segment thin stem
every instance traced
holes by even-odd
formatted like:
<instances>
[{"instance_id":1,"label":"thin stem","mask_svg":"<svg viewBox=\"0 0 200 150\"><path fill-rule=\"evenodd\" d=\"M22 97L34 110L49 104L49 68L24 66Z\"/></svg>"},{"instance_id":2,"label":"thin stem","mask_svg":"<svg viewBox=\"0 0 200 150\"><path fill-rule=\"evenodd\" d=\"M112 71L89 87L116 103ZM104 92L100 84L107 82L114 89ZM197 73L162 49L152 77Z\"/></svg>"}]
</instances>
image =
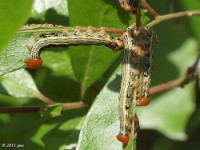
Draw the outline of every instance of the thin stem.
<instances>
[{"instance_id":1,"label":"thin stem","mask_svg":"<svg viewBox=\"0 0 200 150\"><path fill-rule=\"evenodd\" d=\"M109 33L120 34L120 36L123 32L124 34L124 30L118 29L110 29L112 28L108 29L110 28L105 28L105 31Z\"/></svg>"},{"instance_id":2,"label":"thin stem","mask_svg":"<svg viewBox=\"0 0 200 150\"><path fill-rule=\"evenodd\" d=\"M38 112L45 109L45 106L20 106L22 107L18 106L20 107L0 107L0 114L7 113L20 113L31 112L29 113L34 112Z\"/></svg>"},{"instance_id":3,"label":"thin stem","mask_svg":"<svg viewBox=\"0 0 200 150\"><path fill-rule=\"evenodd\" d=\"M166 91L175 87L183 87L187 84L197 79L198 73L200 70L200 54L199 54L194 64L190 67L188 67L187 71L187 75L186 73L185 77L182 77L172 81L170 81L166 83L161 84L154 87L150 88L150 95L154 95L158 93L160 93Z\"/></svg>"},{"instance_id":4,"label":"thin stem","mask_svg":"<svg viewBox=\"0 0 200 150\"><path fill-rule=\"evenodd\" d=\"M135 14L136 18L136 28L138 29L141 25L141 1L139 0L138 4L138 8L136 12L136 16Z\"/></svg>"},{"instance_id":5,"label":"thin stem","mask_svg":"<svg viewBox=\"0 0 200 150\"><path fill-rule=\"evenodd\" d=\"M141 0L141 3L143 7L147 10L150 15L154 18L158 17L160 15L145 1L146 0Z\"/></svg>"},{"instance_id":6,"label":"thin stem","mask_svg":"<svg viewBox=\"0 0 200 150\"><path fill-rule=\"evenodd\" d=\"M184 79L182 78L177 79L172 81L168 81L170 82L165 83L152 87L151 87L149 91L150 95L153 95L164 92L178 86L180 86Z\"/></svg>"},{"instance_id":7,"label":"thin stem","mask_svg":"<svg viewBox=\"0 0 200 150\"><path fill-rule=\"evenodd\" d=\"M47 104L52 105L50 104L55 104L56 102L50 99L41 93L39 92L40 93L36 93L37 97L42 101Z\"/></svg>"},{"instance_id":8,"label":"thin stem","mask_svg":"<svg viewBox=\"0 0 200 150\"><path fill-rule=\"evenodd\" d=\"M158 16L151 22L147 24L148 27L152 27L162 22L178 18L184 17L188 17L196 15L200 15L200 11L199 10L195 10L193 11L188 11L173 13L165 15Z\"/></svg>"},{"instance_id":9,"label":"thin stem","mask_svg":"<svg viewBox=\"0 0 200 150\"><path fill-rule=\"evenodd\" d=\"M27 112L30 113L42 111L51 107L56 106L63 105L62 111L66 110L70 110L79 109L87 108L88 106L88 105L82 102L75 102L73 103L56 103L52 105L40 106L26 106L10 107L0 107L0 114L7 113L23 113Z\"/></svg>"},{"instance_id":10,"label":"thin stem","mask_svg":"<svg viewBox=\"0 0 200 150\"><path fill-rule=\"evenodd\" d=\"M78 109L87 108L89 105L81 101L80 102L68 103L64 103L63 106L63 110L67 110Z\"/></svg>"}]
</instances>

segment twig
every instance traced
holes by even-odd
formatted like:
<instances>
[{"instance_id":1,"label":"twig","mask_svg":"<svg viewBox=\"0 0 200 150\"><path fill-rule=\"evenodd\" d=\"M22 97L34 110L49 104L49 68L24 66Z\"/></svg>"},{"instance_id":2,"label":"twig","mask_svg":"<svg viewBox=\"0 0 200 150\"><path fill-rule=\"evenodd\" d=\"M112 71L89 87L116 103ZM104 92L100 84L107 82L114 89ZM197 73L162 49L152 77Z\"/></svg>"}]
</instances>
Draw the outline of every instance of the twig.
<instances>
[{"instance_id":1,"label":"twig","mask_svg":"<svg viewBox=\"0 0 200 150\"><path fill-rule=\"evenodd\" d=\"M150 15L154 18L158 17L160 15L145 1L146 0L141 0L141 3L143 7L147 10Z\"/></svg>"},{"instance_id":2,"label":"twig","mask_svg":"<svg viewBox=\"0 0 200 150\"><path fill-rule=\"evenodd\" d=\"M195 62L192 66L187 69L186 77L183 81L180 86L182 87L186 84L195 79L196 79L197 75L198 77L198 73L200 70L200 54L199 54Z\"/></svg>"},{"instance_id":3,"label":"twig","mask_svg":"<svg viewBox=\"0 0 200 150\"><path fill-rule=\"evenodd\" d=\"M0 114L7 113L23 113L27 112L30 113L42 111L51 107L56 106L63 105L62 111L67 110L80 109L87 108L88 106L88 105L82 102L75 102L73 103L56 103L52 105L40 106L26 106L10 107L0 107Z\"/></svg>"},{"instance_id":4,"label":"twig","mask_svg":"<svg viewBox=\"0 0 200 150\"><path fill-rule=\"evenodd\" d=\"M137 10L135 15L136 17L136 28L138 29L141 25L141 1L139 0L138 4L139 2L138 6L139 4L139 6Z\"/></svg>"},{"instance_id":5,"label":"twig","mask_svg":"<svg viewBox=\"0 0 200 150\"><path fill-rule=\"evenodd\" d=\"M180 78L172 81L168 81L170 82L165 83L152 87L151 87L149 91L150 95L154 95L165 91L169 90L173 88L181 85L181 84L184 80L184 78Z\"/></svg>"},{"instance_id":6,"label":"twig","mask_svg":"<svg viewBox=\"0 0 200 150\"><path fill-rule=\"evenodd\" d=\"M105 28L105 31L109 33L120 34L120 36L123 32L124 34L124 30L118 29L110 29L112 28L108 29L110 28Z\"/></svg>"},{"instance_id":7,"label":"twig","mask_svg":"<svg viewBox=\"0 0 200 150\"><path fill-rule=\"evenodd\" d=\"M182 87L194 80L196 79L200 70L200 54L199 54L195 62L192 66L187 69L187 72L185 77L179 78L175 80L150 88L150 95L154 95L158 93L160 93L166 91L175 87ZM53 104L44 106L31 106L13 107L0 107L0 114L5 113L16 113L33 112L37 112L42 111L46 109L54 106L63 105L63 111L65 110L80 109L88 107L88 105L81 101L80 102L68 103L56 103L52 101L47 98L48 99L44 101L47 102L49 101L54 103ZM41 95L43 96L42 93ZM46 98L45 95L44 97Z\"/></svg>"},{"instance_id":8,"label":"twig","mask_svg":"<svg viewBox=\"0 0 200 150\"><path fill-rule=\"evenodd\" d=\"M63 110L67 110L76 109L80 109L84 108L89 107L89 105L81 101L80 102L68 103L64 103L63 106Z\"/></svg>"},{"instance_id":9,"label":"twig","mask_svg":"<svg viewBox=\"0 0 200 150\"><path fill-rule=\"evenodd\" d=\"M192 11L188 11L173 13L165 15L158 16L151 22L146 25L151 28L152 27L162 22L178 18L184 17L188 17L196 15L200 15L200 11L199 10L196 10Z\"/></svg>"},{"instance_id":10,"label":"twig","mask_svg":"<svg viewBox=\"0 0 200 150\"><path fill-rule=\"evenodd\" d=\"M39 92L40 93L36 92L35 94L36 94L38 99L39 99L45 103L51 105L52 104L56 104L56 102L50 99L41 93Z\"/></svg>"},{"instance_id":11,"label":"twig","mask_svg":"<svg viewBox=\"0 0 200 150\"><path fill-rule=\"evenodd\" d=\"M7 113L20 113L31 112L29 113L34 112L38 112L45 109L47 107L43 106L20 106L22 107L18 106L20 107L0 107L0 114Z\"/></svg>"},{"instance_id":12,"label":"twig","mask_svg":"<svg viewBox=\"0 0 200 150\"><path fill-rule=\"evenodd\" d=\"M187 84L194 80L196 80L196 79L198 75L199 70L200 72L200 54L199 54L195 62L192 66L187 69L187 73L186 73L185 77L179 78L175 80L165 83L158 85L154 87L150 88L150 95L154 95L158 93L160 93L166 91L175 87L183 87Z\"/></svg>"}]
</instances>

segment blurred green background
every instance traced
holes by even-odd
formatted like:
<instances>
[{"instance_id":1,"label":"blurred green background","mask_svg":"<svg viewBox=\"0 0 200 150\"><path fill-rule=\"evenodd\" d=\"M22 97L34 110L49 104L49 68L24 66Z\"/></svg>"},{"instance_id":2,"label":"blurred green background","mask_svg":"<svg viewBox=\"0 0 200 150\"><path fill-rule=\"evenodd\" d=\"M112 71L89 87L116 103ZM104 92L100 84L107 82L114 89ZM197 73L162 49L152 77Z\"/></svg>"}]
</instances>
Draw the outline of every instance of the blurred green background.
<instances>
[{"instance_id":1,"label":"blurred green background","mask_svg":"<svg viewBox=\"0 0 200 150\"><path fill-rule=\"evenodd\" d=\"M10 144L15 144L24 147L20 149L35 150L75 149L75 147L80 150L106 150L108 149L119 150L123 149L121 143L117 141L115 137L119 131L118 106L118 95L120 87L120 73L121 69L122 53L113 53L110 49L100 46L76 46L52 48L48 48L43 51L41 55L44 63L42 67L32 71L24 70L25 67L24 60L30 56L27 46L31 46L34 42L33 32L39 34L46 31L42 29L40 31L36 30L28 30L25 32L16 32L23 24L29 24L50 23L73 27L76 26L81 26L85 27L89 26L125 29L134 21L133 15L126 12L121 8L117 0L45 0L28 1L24 0L16 1L8 0L0 2L0 18L1 22L0 27L0 46L0 105L5 107L20 106L40 106L45 104L39 100L42 94L57 102L64 103L82 100L91 105L91 108L63 111L61 114L59 107L53 107L39 113L26 113L0 114L0 149L4 149L2 143L11 147L5 149L13 149ZM189 149L196 150L200 150L200 102L199 80L197 80L187 85L183 88L175 88L163 93L152 96L150 105L136 109L140 122L141 129L138 134L137 145L137 150L185 150ZM159 44L155 45L154 66L152 78L152 86L167 82L184 76L188 67L194 63L199 52L200 34L200 16L194 16L189 18L181 18L159 24L153 28L159 38ZM149 4L161 15L180 11L193 10L200 10L200 0L164 0L160 1L148 0ZM145 23L149 18L145 14L142 19Z\"/></svg>"}]
</instances>

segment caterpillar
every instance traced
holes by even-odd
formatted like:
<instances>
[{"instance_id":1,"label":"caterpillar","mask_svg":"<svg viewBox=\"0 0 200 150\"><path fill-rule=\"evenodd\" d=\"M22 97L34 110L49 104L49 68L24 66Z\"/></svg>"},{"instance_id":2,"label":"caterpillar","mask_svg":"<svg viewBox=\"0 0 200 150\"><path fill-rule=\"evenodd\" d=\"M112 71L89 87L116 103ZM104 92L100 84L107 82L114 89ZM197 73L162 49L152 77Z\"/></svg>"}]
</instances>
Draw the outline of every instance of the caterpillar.
<instances>
[{"instance_id":1,"label":"caterpillar","mask_svg":"<svg viewBox=\"0 0 200 150\"><path fill-rule=\"evenodd\" d=\"M61 28L65 27L61 25L50 24L44 23L46 24L29 24L25 25L20 28L20 31L22 31L30 29L37 29L44 28L42 29L46 28L48 29L48 28L52 29L53 28Z\"/></svg>"},{"instance_id":2,"label":"caterpillar","mask_svg":"<svg viewBox=\"0 0 200 150\"><path fill-rule=\"evenodd\" d=\"M121 5L126 11L131 12L136 11L138 7L139 0L119 0L119 1Z\"/></svg>"},{"instance_id":3,"label":"caterpillar","mask_svg":"<svg viewBox=\"0 0 200 150\"><path fill-rule=\"evenodd\" d=\"M156 35L153 31L148 29L148 27L142 27L144 28L140 28L139 35L137 36L141 36L141 38L138 44L139 44L142 49L145 53L144 54L144 59L142 59L138 65L140 73L140 78L139 76L140 81L139 81L140 83L138 88L137 99L136 105L141 106L143 106L149 104L150 100L149 99L149 88L151 80L151 74L153 66L153 61L152 63L153 57L153 52L154 46L158 41L158 39Z\"/></svg>"},{"instance_id":4,"label":"caterpillar","mask_svg":"<svg viewBox=\"0 0 200 150\"><path fill-rule=\"evenodd\" d=\"M121 40L112 36L113 35L106 34L106 32L103 27L99 32L95 33L93 31L93 27L88 27L86 31L87 32L82 32L80 27L76 27L73 32L69 32L69 28L65 28L63 32L49 33L45 33L38 36L34 44L30 49L31 55L31 57L26 59L25 62L27 64L27 68L29 69L33 69L37 68L42 65L42 61L40 57L40 53L43 48L50 46L60 46L77 45L81 45L79 44L86 45L104 45L108 47L114 49L112 50L117 51L122 48L123 44Z\"/></svg>"},{"instance_id":5,"label":"caterpillar","mask_svg":"<svg viewBox=\"0 0 200 150\"><path fill-rule=\"evenodd\" d=\"M35 32L39 31L49 33L49 28L51 31L52 32L64 32L62 31L66 29L67 28L65 26L52 24L44 23L46 24L28 24L21 27L18 32L21 33L28 32L28 33L32 32L36 33ZM112 29L101 27L92 27L88 26L90 27L79 27L81 31L85 31L89 29L87 28L91 28L93 31L98 32L102 32L100 31L104 30L104 32L108 33L123 34L121 33L123 32L118 29L116 29L112 28ZM75 31L77 27L68 27L67 29L69 32L73 32Z\"/></svg>"},{"instance_id":6,"label":"caterpillar","mask_svg":"<svg viewBox=\"0 0 200 150\"><path fill-rule=\"evenodd\" d=\"M149 104L149 88L151 77L152 62L153 48L157 38L154 32L146 27L141 27L138 29L134 29L128 28L122 36L121 38L124 44L124 52L122 70L122 78L120 91L119 96L119 103L120 125L120 131L116 138L126 145L129 141L129 135L134 128L134 138L138 137L137 136L137 131L139 127L139 122L136 115L133 111L133 106L143 106Z\"/></svg>"}]
</instances>

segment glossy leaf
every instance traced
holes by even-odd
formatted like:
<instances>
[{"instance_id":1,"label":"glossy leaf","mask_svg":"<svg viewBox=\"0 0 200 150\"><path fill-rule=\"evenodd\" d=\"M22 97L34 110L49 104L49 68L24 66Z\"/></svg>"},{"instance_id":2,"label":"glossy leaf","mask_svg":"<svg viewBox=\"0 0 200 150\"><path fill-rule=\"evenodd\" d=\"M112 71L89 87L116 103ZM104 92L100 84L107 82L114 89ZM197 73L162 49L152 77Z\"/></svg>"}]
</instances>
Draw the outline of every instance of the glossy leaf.
<instances>
[{"instance_id":1,"label":"glossy leaf","mask_svg":"<svg viewBox=\"0 0 200 150\"><path fill-rule=\"evenodd\" d=\"M34 37L38 34L40 34L46 32L61 31L64 29L59 27L57 28L39 28L34 30L32 29L26 28L23 30L19 31L9 44L0 54L0 66L1 64L0 71L0 75L4 74L17 70L21 68L25 68L26 66L25 61L29 56L30 58L30 52L28 48L29 47L31 47L35 41L35 39Z\"/></svg>"},{"instance_id":2,"label":"glossy leaf","mask_svg":"<svg viewBox=\"0 0 200 150\"><path fill-rule=\"evenodd\" d=\"M78 46L75 48L57 48L45 49L41 55L44 62L43 67L37 70L31 72L40 90L46 94L59 102L79 101L80 93L86 91L87 97L84 101L93 101L105 81L110 75L108 74L116 67L108 68L113 64L117 58L121 59L118 54L114 54L110 49L96 46ZM174 149L179 150L192 149L196 150L199 146L196 142L199 138L199 111L194 112L194 121L188 120L191 114L194 110L194 95L193 84L185 86L183 89L176 88L164 93L151 97L152 101L149 106L138 108L137 111L142 129L154 129L149 132L159 131L158 140L152 135L138 133L139 137L136 144L138 149L148 149L157 150ZM26 113L22 114L0 114L0 141L3 142L13 141L20 144L24 144L26 149L32 150L55 149L75 149L81 125L87 110L73 110L62 112L62 116L60 116L60 106L55 111L47 110L47 118L41 118L39 114ZM181 19L175 20L157 25L154 29L158 35L160 42L155 48L154 63L154 67L152 79L152 85L156 85L184 76L184 71L196 60L196 46L199 42L190 37L194 35L198 39L198 17L193 17L197 20L192 23L189 18L189 26ZM116 140L116 136L119 132L118 97L120 82L119 78L121 67L119 67L96 99L85 121L81 132L77 149L122 149L122 144ZM115 28L124 29L134 22L133 18L133 14L129 14L124 11L116 0L103 0L99 1L89 0L68 0L70 9L69 13L70 17L70 26L90 26ZM43 29L39 31L33 30L17 34L13 41L10 42L9 49L5 48L0 54L0 75L8 73L25 67L24 59L31 56L26 46L32 46L34 40L33 33L39 34L45 32L52 32L56 31ZM66 6L67 0L41 0L36 2L40 5L34 7L34 12L28 23L46 22L51 23L68 25L68 18L66 14L67 10ZM164 0L162 1L148 1L154 9L161 14L165 14L174 10L180 11L180 5L173 6L174 3L183 4L181 10L186 10L194 8L199 9L198 0L191 2L187 0L172 1ZM2 106L28 105L39 104L35 101L23 99L24 103L19 99L0 94L0 101ZM189 141L179 142L170 139L184 140L187 136L185 133L187 122L190 126L187 133L194 137L187 140ZM20 75L15 78L21 82L25 77ZM142 16L143 23L148 21ZM1 84L0 89L6 90ZM143 142L142 148L138 146ZM19 91L16 95L24 92ZM132 146L125 148L132 149ZM70 52L70 57L68 54L68 49ZM11 31L13 28L7 28ZM41 11L37 11L39 7Z\"/></svg>"},{"instance_id":3,"label":"glossy leaf","mask_svg":"<svg viewBox=\"0 0 200 150\"><path fill-rule=\"evenodd\" d=\"M33 7L32 16L32 18L30 19L36 20L40 20L40 24L41 22L46 23L51 23L61 25L67 25L67 21L68 21L66 16L68 16L68 9L67 0L50 0L52 1L46 0L35 0ZM32 22L35 23L37 22Z\"/></svg>"},{"instance_id":4,"label":"glossy leaf","mask_svg":"<svg viewBox=\"0 0 200 150\"><path fill-rule=\"evenodd\" d=\"M0 42L1 40L0 47L0 53L1 51L11 39L20 26L22 26L29 16L30 14L33 1L34 0L28 0L30 1L24 0L18 1L8 0L6 1L0 1L0 8L1 6L0 13L0 18L1 22L0 27Z\"/></svg>"},{"instance_id":5,"label":"glossy leaf","mask_svg":"<svg viewBox=\"0 0 200 150\"><path fill-rule=\"evenodd\" d=\"M68 47L64 52L63 49L64 48L57 48L57 50L55 48L51 48L46 51L43 51L42 57L43 59L43 66L47 68L52 70L53 74L57 76L65 76L71 79L76 81L77 80L75 75L71 64L71 60L67 51ZM54 52L56 51L60 51L58 52Z\"/></svg>"},{"instance_id":6,"label":"glossy leaf","mask_svg":"<svg viewBox=\"0 0 200 150\"><path fill-rule=\"evenodd\" d=\"M122 144L116 139L116 135L119 133L119 129L118 104L118 92L120 83L118 79L115 77L119 74L119 70L113 74L101 92L97 97L90 110L87 115L80 133L79 140L77 148L77 150L98 149L110 149L121 150L122 148Z\"/></svg>"},{"instance_id":7,"label":"glossy leaf","mask_svg":"<svg viewBox=\"0 0 200 150\"><path fill-rule=\"evenodd\" d=\"M156 97L152 97L152 102L148 106L140 108L137 110L140 121L141 127L145 129L152 129L157 130L166 136L172 139L181 140L186 140L187 136L185 129L188 122L189 116L193 113L194 109L193 92L194 85L190 84L185 86L184 88L175 88ZM189 39L186 41L177 50L172 52L167 55L167 59L174 64L178 72L178 77L183 76L184 74L184 70L186 70L188 66L192 65L194 63L196 56L197 42L193 39Z\"/></svg>"},{"instance_id":8,"label":"glossy leaf","mask_svg":"<svg viewBox=\"0 0 200 150\"><path fill-rule=\"evenodd\" d=\"M81 0L68 0L69 4L70 24L72 26L86 26L103 27L112 28L125 29L130 22L133 21L129 15L125 13L122 13L123 11L118 2L114 0L104 0L100 1L88 0L83 1ZM89 87L102 76L102 75L116 59L120 55L112 53L112 50L105 47L92 46L88 47L74 47L70 50L70 54L73 68L76 75L81 84L81 89L84 93L87 89ZM85 10L83 11L76 11L78 10ZM85 19L79 19L83 17Z\"/></svg>"},{"instance_id":9,"label":"glossy leaf","mask_svg":"<svg viewBox=\"0 0 200 150\"><path fill-rule=\"evenodd\" d=\"M38 94L39 96L39 92L34 82L31 77L27 72L28 71L23 70L20 70L13 72L0 77L1 83L7 92L11 95L15 97L37 97Z\"/></svg>"},{"instance_id":10,"label":"glossy leaf","mask_svg":"<svg viewBox=\"0 0 200 150\"><path fill-rule=\"evenodd\" d=\"M61 115L61 113L63 106L62 105L58 105L56 106L48 107L47 109L42 112L41 111L41 115L44 121L46 121L53 118L57 117Z\"/></svg>"}]
</instances>

